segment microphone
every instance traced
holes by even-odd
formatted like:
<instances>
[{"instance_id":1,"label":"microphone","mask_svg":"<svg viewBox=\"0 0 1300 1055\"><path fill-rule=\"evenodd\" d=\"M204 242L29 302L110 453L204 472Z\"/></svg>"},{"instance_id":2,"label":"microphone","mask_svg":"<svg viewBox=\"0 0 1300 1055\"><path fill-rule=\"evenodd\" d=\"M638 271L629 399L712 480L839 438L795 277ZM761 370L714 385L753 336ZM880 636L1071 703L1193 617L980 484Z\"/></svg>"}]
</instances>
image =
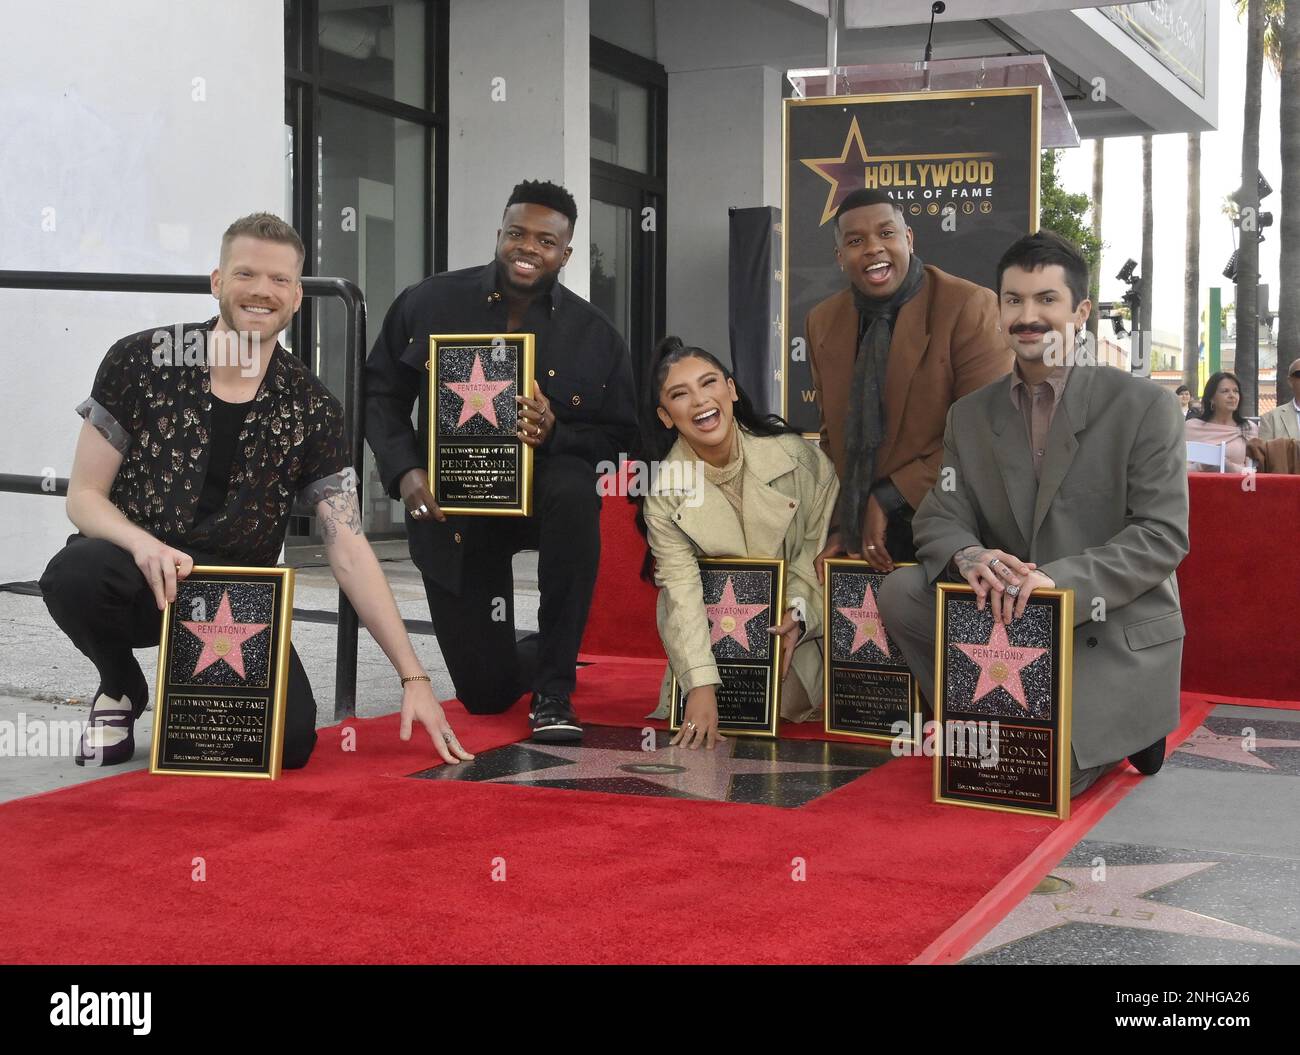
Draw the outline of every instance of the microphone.
<instances>
[{"instance_id":1,"label":"microphone","mask_svg":"<svg viewBox=\"0 0 1300 1055\"><path fill-rule=\"evenodd\" d=\"M931 20L924 55L924 60L927 64L931 61L933 46L932 44L935 16L945 12L946 8L946 4L941 0L936 0L931 6Z\"/></svg>"}]
</instances>

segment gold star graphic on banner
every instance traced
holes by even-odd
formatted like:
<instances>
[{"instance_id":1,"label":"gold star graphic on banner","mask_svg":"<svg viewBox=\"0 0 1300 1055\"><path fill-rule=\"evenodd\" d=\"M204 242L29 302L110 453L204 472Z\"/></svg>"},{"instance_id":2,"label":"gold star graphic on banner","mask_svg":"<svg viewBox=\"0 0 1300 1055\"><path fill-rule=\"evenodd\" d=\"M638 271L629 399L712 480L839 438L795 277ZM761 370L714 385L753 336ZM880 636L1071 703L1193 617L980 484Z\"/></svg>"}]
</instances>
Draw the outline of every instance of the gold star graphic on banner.
<instances>
[{"instance_id":1,"label":"gold star graphic on banner","mask_svg":"<svg viewBox=\"0 0 1300 1055\"><path fill-rule=\"evenodd\" d=\"M852 192L864 188L866 164L896 161L930 161L985 158L997 156L992 152L970 152L870 155L865 145L856 115L852 120L839 157L800 159L802 163L827 181L830 185L819 226L829 222L842 201ZM856 159L850 160L849 154L856 146Z\"/></svg>"}]
</instances>

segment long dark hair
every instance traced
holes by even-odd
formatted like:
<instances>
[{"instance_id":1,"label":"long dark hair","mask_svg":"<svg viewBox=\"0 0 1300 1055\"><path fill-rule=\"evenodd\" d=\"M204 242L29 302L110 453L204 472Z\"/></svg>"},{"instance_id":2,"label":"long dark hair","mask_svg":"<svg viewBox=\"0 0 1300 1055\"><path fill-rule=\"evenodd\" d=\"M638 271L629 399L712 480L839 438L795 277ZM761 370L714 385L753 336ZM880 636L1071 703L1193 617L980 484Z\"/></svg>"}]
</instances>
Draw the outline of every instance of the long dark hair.
<instances>
[{"instance_id":1,"label":"long dark hair","mask_svg":"<svg viewBox=\"0 0 1300 1055\"><path fill-rule=\"evenodd\" d=\"M1230 380L1237 384L1240 394L1241 386L1239 378L1232 371L1217 371L1209 377L1206 384L1202 401L1200 417L1207 422L1212 421L1214 413L1212 402L1217 389L1224 380ZM1241 413L1241 400L1233 412L1233 418L1238 427L1244 430L1247 424L1245 417Z\"/></svg>"},{"instance_id":2,"label":"long dark hair","mask_svg":"<svg viewBox=\"0 0 1300 1055\"><path fill-rule=\"evenodd\" d=\"M662 389L669 371L674 364L688 358L700 358L721 372L725 381L730 380L735 384L737 398L732 407L736 425L752 435L769 436L799 432L776 414L760 414L731 371L713 354L699 347L685 345L678 336L666 336L656 346L643 386L640 412L641 456L650 465L663 461L680 435L675 427L665 427L657 414ZM636 497L637 510L635 524L647 545L640 573L643 580L653 582L654 560L648 541L648 534L644 516L644 494Z\"/></svg>"}]
</instances>

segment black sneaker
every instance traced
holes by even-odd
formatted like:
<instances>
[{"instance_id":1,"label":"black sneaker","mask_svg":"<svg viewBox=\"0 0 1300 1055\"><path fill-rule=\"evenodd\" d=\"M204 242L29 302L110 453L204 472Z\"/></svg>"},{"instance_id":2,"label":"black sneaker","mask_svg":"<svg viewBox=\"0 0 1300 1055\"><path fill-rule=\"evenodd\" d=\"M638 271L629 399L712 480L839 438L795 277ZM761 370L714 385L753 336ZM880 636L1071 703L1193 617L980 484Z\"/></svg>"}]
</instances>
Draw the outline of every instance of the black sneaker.
<instances>
[{"instance_id":1,"label":"black sneaker","mask_svg":"<svg viewBox=\"0 0 1300 1055\"><path fill-rule=\"evenodd\" d=\"M1158 773L1163 765L1166 749L1166 738L1162 737L1155 743L1133 754L1128 756L1128 760L1140 774L1148 776Z\"/></svg>"},{"instance_id":2,"label":"black sneaker","mask_svg":"<svg viewBox=\"0 0 1300 1055\"><path fill-rule=\"evenodd\" d=\"M582 740L583 730L568 698L560 695L534 694L529 715L532 740L543 742L573 742Z\"/></svg>"}]
</instances>

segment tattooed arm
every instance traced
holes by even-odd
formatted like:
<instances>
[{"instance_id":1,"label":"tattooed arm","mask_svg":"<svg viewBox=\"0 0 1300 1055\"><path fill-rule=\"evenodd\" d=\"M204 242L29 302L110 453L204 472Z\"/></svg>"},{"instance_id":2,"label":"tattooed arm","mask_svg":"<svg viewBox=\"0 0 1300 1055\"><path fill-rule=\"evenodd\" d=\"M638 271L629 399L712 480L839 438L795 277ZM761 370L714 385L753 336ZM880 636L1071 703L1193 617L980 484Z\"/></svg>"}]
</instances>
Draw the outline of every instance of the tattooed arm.
<instances>
[{"instance_id":1,"label":"tattooed arm","mask_svg":"<svg viewBox=\"0 0 1300 1055\"><path fill-rule=\"evenodd\" d=\"M387 656L399 676L426 674L413 648L390 588L371 546L362 531L362 519L355 488L328 494L317 503L316 510L329 562L335 578L359 615L360 620ZM411 681L403 687L400 738L407 741L410 737L413 721L419 721L427 730L441 756L449 763L474 758L458 742L428 681Z\"/></svg>"}]
</instances>

